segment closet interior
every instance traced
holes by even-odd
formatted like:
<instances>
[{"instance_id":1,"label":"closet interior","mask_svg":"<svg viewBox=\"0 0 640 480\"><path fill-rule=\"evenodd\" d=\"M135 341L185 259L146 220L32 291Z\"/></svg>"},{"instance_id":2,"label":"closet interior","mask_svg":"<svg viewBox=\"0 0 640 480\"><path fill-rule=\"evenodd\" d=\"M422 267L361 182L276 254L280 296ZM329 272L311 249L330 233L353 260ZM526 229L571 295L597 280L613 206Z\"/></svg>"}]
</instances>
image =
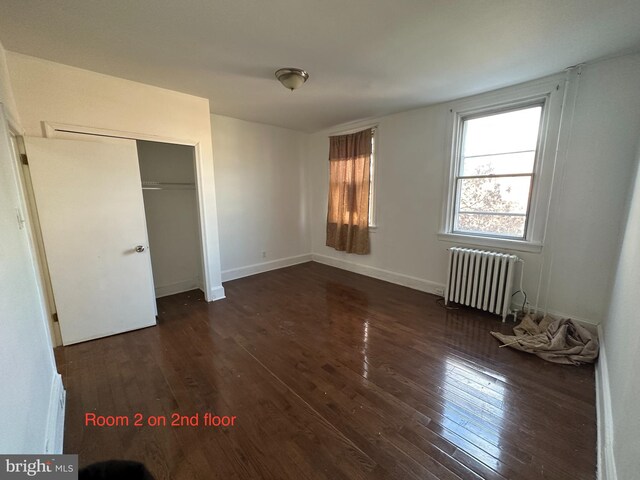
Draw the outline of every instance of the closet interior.
<instances>
[{"instance_id":1,"label":"closet interior","mask_svg":"<svg viewBox=\"0 0 640 480\"><path fill-rule=\"evenodd\" d=\"M194 148L189 146L146 141L137 141L137 146L148 236L150 254L156 298L195 289L203 289L202 255L196 184Z\"/></svg>"}]
</instances>

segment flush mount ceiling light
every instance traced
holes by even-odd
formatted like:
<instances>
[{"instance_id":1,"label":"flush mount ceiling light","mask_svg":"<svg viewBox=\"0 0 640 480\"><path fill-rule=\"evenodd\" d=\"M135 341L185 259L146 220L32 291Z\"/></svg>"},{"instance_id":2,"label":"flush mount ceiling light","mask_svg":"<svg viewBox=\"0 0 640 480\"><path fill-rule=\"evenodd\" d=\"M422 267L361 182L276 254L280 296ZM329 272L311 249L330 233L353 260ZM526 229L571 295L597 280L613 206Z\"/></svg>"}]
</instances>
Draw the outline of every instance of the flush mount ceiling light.
<instances>
[{"instance_id":1,"label":"flush mount ceiling light","mask_svg":"<svg viewBox=\"0 0 640 480\"><path fill-rule=\"evenodd\" d=\"M305 71L301 69L297 68L281 68L275 72L276 78L281 82L284 87L289 89L292 91L298 88L304 84L307 80L309 78L309 74Z\"/></svg>"}]
</instances>

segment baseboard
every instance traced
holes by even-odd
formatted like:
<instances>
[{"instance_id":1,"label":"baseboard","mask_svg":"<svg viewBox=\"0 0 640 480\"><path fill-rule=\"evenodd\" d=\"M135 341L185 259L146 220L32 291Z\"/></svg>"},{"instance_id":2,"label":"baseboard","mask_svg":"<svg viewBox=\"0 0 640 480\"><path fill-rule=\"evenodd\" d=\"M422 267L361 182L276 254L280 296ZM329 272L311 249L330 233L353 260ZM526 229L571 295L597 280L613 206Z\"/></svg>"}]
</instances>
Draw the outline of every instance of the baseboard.
<instances>
[{"instance_id":1,"label":"baseboard","mask_svg":"<svg viewBox=\"0 0 640 480\"><path fill-rule=\"evenodd\" d=\"M156 298L159 298L199 288L199 286L201 283L199 279L191 279L163 286L155 286L155 292Z\"/></svg>"},{"instance_id":2,"label":"baseboard","mask_svg":"<svg viewBox=\"0 0 640 480\"><path fill-rule=\"evenodd\" d=\"M211 302L221 300L225 298L226 298L225 293L224 287L221 285L212 288L207 299L208 302Z\"/></svg>"},{"instance_id":3,"label":"baseboard","mask_svg":"<svg viewBox=\"0 0 640 480\"><path fill-rule=\"evenodd\" d=\"M222 281L225 282L261 273L286 267L308 262L312 260L312 254L304 254L295 256L287 257L275 260L222 271Z\"/></svg>"},{"instance_id":4,"label":"baseboard","mask_svg":"<svg viewBox=\"0 0 640 480\"><path fill-rule=\"evenodd\" d=\"M442 296L445 285L411 276L390 271L378 268L355 263L319 254L312 254L313 261L364 275L393 283L417 290L436 295Z\"/></svg>"},{"instance_id":5,"label":"baseboard","mask_svg":"<svg viewBox=\"0 0 640 480\"><path fill-rule=\"evenodd\" d=\"M45 440L44 453L51 454L61 454L63 451L64 427L66 397L66 393L63 386L61 375L56 373L53 379L51 388L49 405L47 419L46 435Z\"/></svg>"},{"instance_id":6,"label":"baseboard","mask_svg":"<svg viewBox=\"0 0 640 480\"><path fill-rule=\"evenodd\" d=\"M573 315L562 312L555 311L550 309L547 313L552 316L558 318L564 318L571 319L581 324L593 333L599 333L597 328L601 321L596 320L578 317Z\"/></svg>"},{"instance_id":7,"label":"baseboard","mask_svg":"<svg viewBox=\"0 0 640 480\"><path fill-rule=\"evenodd\" d=\"M599 322L589 319L580 318L572 315L552 310L550 310L546 313L550 316L559 319L571 319L580 324L584 327L591 333L599 336L598 328L600 324ZM522 303L516 303L511 303L511 311L519 311L522 307ZM541 315L544 313L540 310L537 314ZM532 307L532 313L535 311Z\"/></svg>"},{"instance_id":8,"label":"baseboard","mask_svg":"<svg viewBox=\"0 0 640 480\"><path fill-rule=\"evenodd\" d=\"M611 399L606 351L604 339L601 326L598 326L598 333L600 341L600 346L599 357L595 367L596 379L596 398L597 420L597 476L598 480L617 480L617 475L613 450L613 425Z\"/></svg>"},{"instance_id":9,"label":"baseboard","mask_svg":"<svg viewBox=\"0 0 640 480\"><path fill-rule=\"evenodd\" d=\"M319 254L312 254L311 259L316 262L368 276L442 297L446 285L435 282L375 267L365 265ZM570 318L585 326L591 333L596 333L599 322L588 319L580 318L560 312L554 311L548 311L549 314L557 318ZM513 304L511 309L519 309L521 305Z\"/></svg>"}]
</instances>

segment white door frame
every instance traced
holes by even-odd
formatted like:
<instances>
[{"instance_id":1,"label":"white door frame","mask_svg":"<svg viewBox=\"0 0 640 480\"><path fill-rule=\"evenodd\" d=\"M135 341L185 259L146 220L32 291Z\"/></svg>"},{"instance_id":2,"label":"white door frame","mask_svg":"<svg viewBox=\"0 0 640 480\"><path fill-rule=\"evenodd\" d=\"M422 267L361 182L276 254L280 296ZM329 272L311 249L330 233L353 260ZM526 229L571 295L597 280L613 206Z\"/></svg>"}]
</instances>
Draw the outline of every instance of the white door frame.
<instances>
[{"instance_id":1,"label":"white door frame","mask_svg":"<svg viewBox=\"0 0 640 480\"><path fill-rule=\"evenodd\" d=\"M205 215L204 185L202 177L203 163L200 142L192 139L181 139L141 133L67 124L44 121L43 126L45 138L59 138L68 133L82 134L138 140L183 145L194 147L194 157L195 164L200 238L202 253L202 265L205 299L209 302L214 300L211 296L212 289L215 285L211 278L209 263L210 253L208 247L207 234L208 230L207 225L209 223Z\"/></svg>"},{"instance_id":2,"label":"white door frame","mask_svg":"<svg viewBox=\"0 0 640 480\"><path fill-rule=\"evenodd\" d=\"M29 247L33 260L38 290L38 295L42 309L46 317L46 323L49 342L51 347L50 352L50 357L52 364L56 364L53 352L53 348L62 344L59 329L53 322L53 313L47 292L47 286L43 266L45 261L39 248L34 223L29 205L27 192L25 186L26 181L21 166L20 152L14 150L12 142L8 139L10 143L9 147L14 151L11 160L19 194L19 207L27 234ZM0 121L6 121L10 135L20 137L24 135L24 130L17 121L9 113L2 103L0 103Z\"/></svg>"}]
</instances>

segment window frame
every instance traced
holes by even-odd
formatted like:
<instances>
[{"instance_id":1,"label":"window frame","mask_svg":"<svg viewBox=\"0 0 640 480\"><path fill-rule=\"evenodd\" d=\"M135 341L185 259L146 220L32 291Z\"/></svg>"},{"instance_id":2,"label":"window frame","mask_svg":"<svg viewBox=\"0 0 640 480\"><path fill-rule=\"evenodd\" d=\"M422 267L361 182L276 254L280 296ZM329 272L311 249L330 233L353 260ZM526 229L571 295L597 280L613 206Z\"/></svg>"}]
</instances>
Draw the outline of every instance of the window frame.
<instances>
[{"instance_id":1,"label":"window frame","mask_svg":"<svg viewBox=\"0 0 640 480\"><path fill-rule=\"evenodd\" d=\"M441 226L437 237L441 240L485 247L506 248L523 251L538 252L542 250L550 201L564 97L566 87L563 75L556 75L545 79L492 92L450 103L448 107L450 118L447 143L449 164L446 174ZM530 107L542 104L541 117L529 199L524 236L522 238L477 232L468 232L456 230L455 221L459 198L458 191L458 179L460 175L463 132L464 120Z\"/></svg>"},{"instance_id":2,"label":"window frame","mask_svg":"<svg viewBox=\"0 0 640 480\"><path fill-rule=\"evenodd\" d=\"M533 191L538 180L536 174L537 166L540 162L540 156L542 125L546 108L547 98L540 100L499 109L487 110L469 115L461 115L460 119L457 146L455 154L455 175L453 189L454 196L450 222L452 227L451 233L501 239L516 240L526 240L532 203ZM538 107L542 110L538 127L533 168L531 173L484 175L461 175L463 157L462 152L464 145L465 121L522 110ZM461 179L468 178L482 178L518 177L530 177L530 183L526 213L517 215L525 217L524 233L521 237L492 233L457 230L457 220L460 213L461 185Z\"/></svg>"},{"instance_id":3,"label":"window frame","mask_svg":"<svg viewBox=\"0 0 640 480\"><path fill-rule=\"evenodd\" d=\"M369 200L368 225L370 230L374 230L377 228L376 217L375 199L376 197L376 182L377 174L376 176L378 145L378 125L371 127L372 133L372 152L370 158L370 177Z\"/></svg>"}]
</instances>

